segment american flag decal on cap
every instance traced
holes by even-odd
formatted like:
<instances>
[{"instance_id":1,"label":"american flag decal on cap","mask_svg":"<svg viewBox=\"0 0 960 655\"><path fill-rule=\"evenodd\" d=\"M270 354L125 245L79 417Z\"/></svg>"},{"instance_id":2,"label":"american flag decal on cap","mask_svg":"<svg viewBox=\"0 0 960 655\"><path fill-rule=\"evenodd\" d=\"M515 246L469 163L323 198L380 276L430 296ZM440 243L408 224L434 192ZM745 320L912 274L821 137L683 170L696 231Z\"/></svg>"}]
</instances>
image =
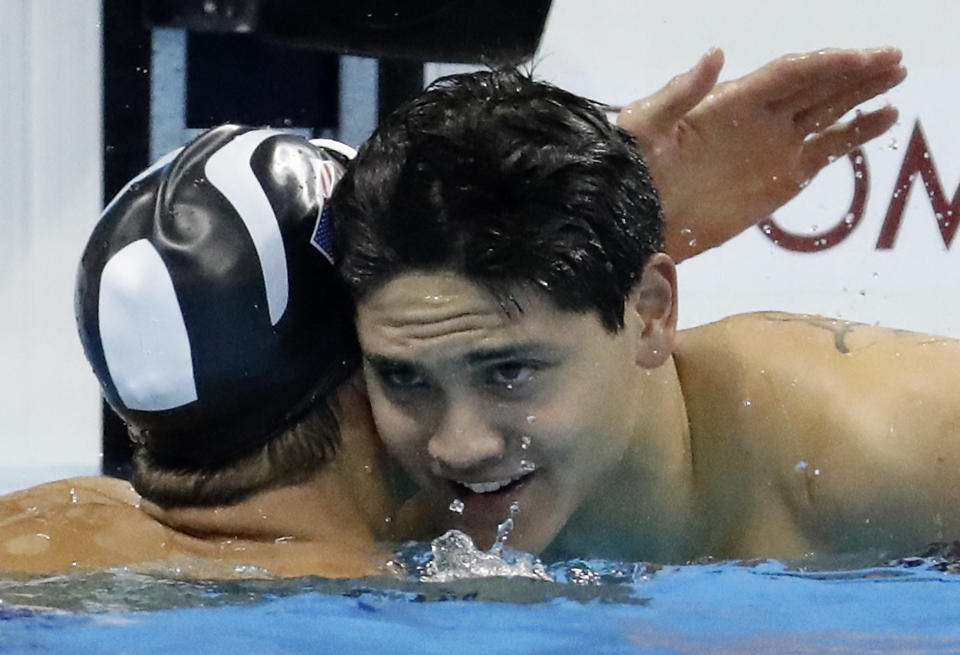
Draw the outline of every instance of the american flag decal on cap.
<instances>
[{"instance_id":1,"label":"american flag decal on cap","mask_svg":"<svg viewBox=\"0 0 960 655\"><path fill-rule=\"evenodd\" d=\"M344 168L328 154L324 152L323 159L317 159L312 162L314 170L321 207L311 239L311 244L316 248L333 264L334 236L326 203L332 194L334 187L344 172Z\"/></svg>"},{"instance_id":2,"label":"american flag decal on cap","mask_svg":"<svg viewBox=\"0 0 960 655\"><path fill-rule=\"evenodd\" d=\"M316 223L310 242L332 264L334 263L333 254L334 240L334 236L328 209L325 205L321 210Z\"/></svg>"},{"instance_id":3,"label":"american flag decal on cap","mask_svg":"<svg viewBox=\"0 0 960 655\"><path fill-rule=\"evenodd\" d=\"M321 192L324 200L329 199L336 183L342 174L343 168L338 164L332 161L323 161L316 167L316 171L318 178Z\"/></svg>"}]
</instances>

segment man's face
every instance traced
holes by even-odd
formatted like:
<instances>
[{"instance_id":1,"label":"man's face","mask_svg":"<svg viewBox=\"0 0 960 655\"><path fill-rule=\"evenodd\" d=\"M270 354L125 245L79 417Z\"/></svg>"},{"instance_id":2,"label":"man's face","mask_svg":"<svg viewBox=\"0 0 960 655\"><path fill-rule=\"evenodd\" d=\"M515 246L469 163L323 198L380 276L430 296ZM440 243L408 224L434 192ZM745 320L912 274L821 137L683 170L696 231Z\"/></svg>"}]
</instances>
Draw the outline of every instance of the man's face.
<instances>
[{"instance_id":1,"label":"man's face","mask_svg":"<svg viewBox=\"0 0 960 655\"><path fill-rule=\"evenodd\" d=\"M398 276L358 305L358 329L365 356L364 370L378 431L390 452L427 493L445 525L462 529L486 548L494 539L498 524L512 516L515 525L507 544L534 553L544 549L605 473L613 469L626 450L639 417L633 391L643 370L636 365L636 352L627 330L611 335L595 314L555 310L547 297L531 290L514 295L518 305L508 315L494 298L462 276L442 273L412 273Z\"/></svg>"}]
</instances>

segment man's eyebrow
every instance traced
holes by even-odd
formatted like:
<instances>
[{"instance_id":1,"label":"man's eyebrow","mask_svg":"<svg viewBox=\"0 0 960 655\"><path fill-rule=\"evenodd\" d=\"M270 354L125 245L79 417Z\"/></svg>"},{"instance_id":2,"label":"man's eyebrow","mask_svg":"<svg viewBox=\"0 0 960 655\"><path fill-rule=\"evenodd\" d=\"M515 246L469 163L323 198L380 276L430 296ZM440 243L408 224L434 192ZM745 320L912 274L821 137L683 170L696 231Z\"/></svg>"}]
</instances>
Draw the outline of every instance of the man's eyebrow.
<instances>
[{"instance_id":1,"label":"man's eyebrow","mask_svg":"<svg viewBox=\"0 0 960 655\"><path fill-rule=\"evenodd\" d=\"M553 349L541 344L533 343L529 344L513 345L500 348L482 349L472 351L467 354L465 358L468 365L475 366L494 361L498 361L530 357L535 356L545 356L553 352Z\"/></svg>"},{"instance_id":2,"label":"man's eyebrow","mask_svg":"<svg viewBox=\"0 0 960 655\"><path fill-rule=\"evenodd\" d=\"M548 357L556 354L556 349L544 344L536 343L506 346L500 348L478 349L469 352L463 357L463 361L469 366L476 366L495 361L534 357ZM366 363L377 368L391 367L418 367L418 361L375 353L364 353L363 358Z\"/></svg>"}]
</instances>

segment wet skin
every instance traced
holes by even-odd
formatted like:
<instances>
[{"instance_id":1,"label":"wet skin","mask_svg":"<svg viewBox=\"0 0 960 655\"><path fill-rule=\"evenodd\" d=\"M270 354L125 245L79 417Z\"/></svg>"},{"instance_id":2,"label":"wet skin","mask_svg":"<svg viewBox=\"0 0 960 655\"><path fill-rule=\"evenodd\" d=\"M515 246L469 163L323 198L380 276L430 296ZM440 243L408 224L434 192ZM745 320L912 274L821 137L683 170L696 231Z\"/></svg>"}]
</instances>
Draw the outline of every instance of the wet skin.
<instances>
[{"instance_id":1,"label":"wet skin","mask_svg":"<svg viewBox=\"0 0 960 655\"><path fill-rule=\"evenodd\" d=\"M368 404L360 382L353 379L341 385L336 395L343 443L334 460L325 464L312 478L301 483L266 490L227 506L162 507L139 496L127 482L102 476L55 481L0 497L0 569L50 574L74 570L92 570L123 566L164 575L217 578L257 575L351 577L381 573L393 551L383 543L390 540L395 503L384 484L386 457L374 432Z\"/></svg>"},{"instance_id":2,"label":"wet skin","mask_svg":"<svg viewBox=\"0 0 960 655\"><path fill-rule=\"evenodd\" d=\"M358 304L358 329L365 356L365 375L377 428L388 450L420 485L429 509L415 517L427 538L448 527L461 528L487 547L516 503L515 527L507 543L517 548L554 555L676 562L706 556L791 558L880 548L895 557L960 534L960 407L955 394L960 375L960 341L804 316L769 313L743 315L675 334L675 281L669 259L657 255L625 303L624 329L608 333L593 314L557 311L542 292L520 290L506 308L463 277L433 271L399 275ZM455 499L463 502L462 514L448 509Z\"/></svg>"}]
</instances>

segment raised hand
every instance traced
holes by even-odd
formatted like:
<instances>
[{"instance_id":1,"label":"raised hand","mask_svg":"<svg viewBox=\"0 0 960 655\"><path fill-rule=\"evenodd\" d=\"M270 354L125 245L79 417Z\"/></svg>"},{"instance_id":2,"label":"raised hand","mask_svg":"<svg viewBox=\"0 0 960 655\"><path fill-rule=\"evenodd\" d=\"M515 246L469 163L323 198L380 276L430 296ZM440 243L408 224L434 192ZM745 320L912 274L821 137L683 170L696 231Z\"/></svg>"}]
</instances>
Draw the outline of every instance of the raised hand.
<instances>
[{"instance_id":1,"label":"raised hand","mask_svg":"<svg viewBox=\"0 0 960 655\"><path fill-rule=\"evenodd\" d=\"M847 111L897 85L906 76L899 49L889 48L843 50L831 49L780 58L739 79L717 85L716 81L723 64L723 52L712 48L691 70L676 77L658 92L622 108L617 124L635 136L660 192L667 221L665 233L666 250L677 262L724 242L764 218L796 195L825 165L886 131L897 119L897 110L889 106L856 115L850 122L837 122Z\"/></svg>"}]
</instances>

